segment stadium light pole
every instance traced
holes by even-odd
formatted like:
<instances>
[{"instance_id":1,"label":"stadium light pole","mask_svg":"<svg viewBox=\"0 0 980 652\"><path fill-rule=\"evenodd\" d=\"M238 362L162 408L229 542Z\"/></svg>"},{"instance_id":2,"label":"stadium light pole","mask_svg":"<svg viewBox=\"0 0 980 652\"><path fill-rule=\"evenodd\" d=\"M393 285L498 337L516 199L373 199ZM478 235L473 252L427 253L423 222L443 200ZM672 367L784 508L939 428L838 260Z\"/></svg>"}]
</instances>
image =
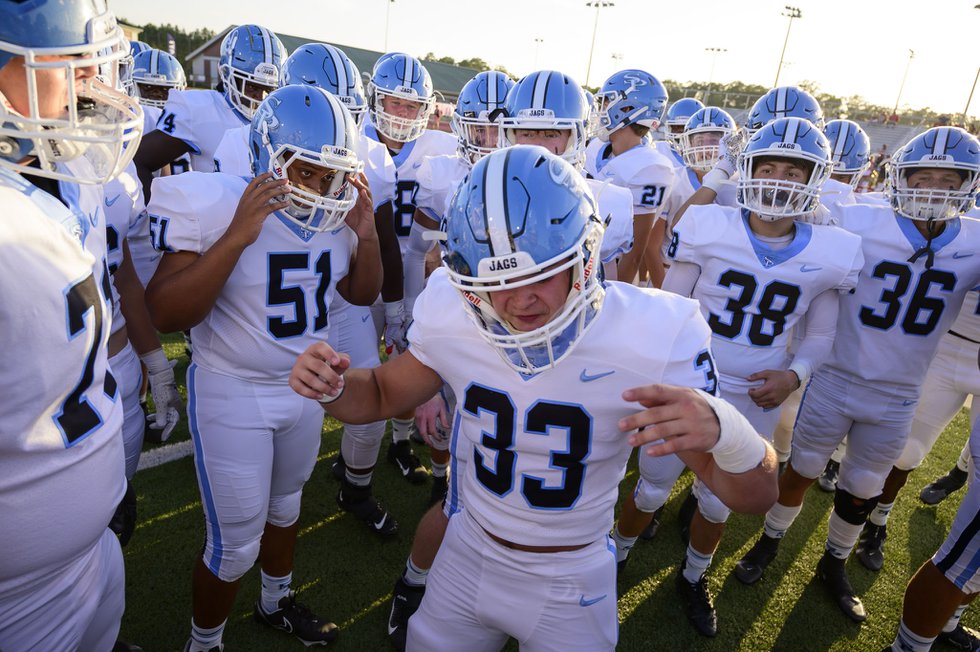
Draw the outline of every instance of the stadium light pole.
<instances>
[{"instance_id":1,"label":"stadium light pole","mask_svg":"<svg viewBox=\"0 0 980 652\"><path fill-rule=\"evenodd\" d=\"M977 83L980 78L980 68L979 66L965 106L962 117L962 122L965 129L967 122L967 116L972 99ZM975 9L980 9L980 4L974 6Z\"/></svg>"},{"instance_id":2,"label":"stadium light pole","mask_svg":"<svg viewBox=\"0 0 980 652\"><path fill-rule=\"evenodd\" d=\"M388 0L386 4L386 17L385 28L384 51L386 54L389 50L388 49L389 35L390 13L390 9L395 0Z\"/></svg>"},{"instance_id":3,"label":"stadium light pole","mask_svg":"<svg viewBox=\"0 0 980 652\"><path fill-rule=\"evenodd\" d=\"M538 70L538 62L540 47L544 40L538 37L534 38L535 47L534 66L534 70Z\"/></svg>"},{"instance_id":4,"label":"stadium light pole","mask_svg":"<svg viewBox=\"0 0 980 652\"><path fill-rule=\"evenodd\" d=\"M914 50L908 49L909 54L906 66L898 93L893 111L893 114L897 114L897 112L900 101L911 63L914 57Z\"/></svg>"},{"instance_id":5,"label":"stadium light pole","mask_svg":"<svg viewBox=\"0 0 980 652\"><path fill-rule=\"evenodd\" d=\"M585 80L585 86L589 86L589 83L595 43L599 16L599 11L601 8L612 7L616 5L614 3L604 0L593 0L584 4L589 7L595 7L596 11L594 21L594 26L588 64L587 73Z\"/></svg>"},{"instance_id":6,"label":"stadium light pole","mask_svg":"<svg viewBox=\"0 0 980 652\"><path fill-rule=\"evenodd\" d=\"M727 52L728 48L707 47L703 49L712 55L712 60L709 74L708 83L709 91L713 82L714 72L718 54Z\"/></svg>"},{"instance_id":7,"label":"stadium light pole","mask_svg":"<svg viewBox=\"0 0 980 652\"><path fill-rule=\"evenodd\" d=\"M773 87L777 88L785 54L793 20L802 17L801 11L799 8L790 6L785 6L781 15L789 18L789 21L783 47L782 50Z\"/></svg>"}]
</instances>

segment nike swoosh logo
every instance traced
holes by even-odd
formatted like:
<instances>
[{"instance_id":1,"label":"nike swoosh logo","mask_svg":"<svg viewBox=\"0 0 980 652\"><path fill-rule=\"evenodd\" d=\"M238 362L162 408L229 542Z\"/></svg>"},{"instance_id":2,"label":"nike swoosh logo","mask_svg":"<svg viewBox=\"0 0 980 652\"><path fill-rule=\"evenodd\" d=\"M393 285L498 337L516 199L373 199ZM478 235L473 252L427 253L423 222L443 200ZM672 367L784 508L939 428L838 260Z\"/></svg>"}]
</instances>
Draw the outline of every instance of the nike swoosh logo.
<instances>
[{"instance_id":1,"label":"nike swoosh logo","mask_svg":"<svg viewBox=\"0 0 980 652\"><path fill-rule=\"evenodd\" d=\"M810 267L805 264L800 266L800 271L804 273L813 272L818 271L824 268L817 266Z\"/></svg>"},{"instance_id":2,"label":"nike swoosh logo","mask_svg":"<svg viewBox=\"0 0 980 652\"><path fill-rule=\"evenodd\" d=\"M395 614L396 605L393 603L391 609L387 626L389 636L395 633L398 629L398 627L391 624ZM406 602L406 599L402 596L395 595L394 598L394 602Z\"/></svg>"},{"instance_id":3,"label":"nike swoosh logo","mask_svg":"<svg viewBox=\"0 0 980 652\"><path fill-rule=\"evenodd\" d=\"M903 400L902 405L905 406L909 406L915 403L917 401L913 400Z\"/></svg>"},{"instance_id":4,"label":"nike swoosh logo","mask_svg":"<svg viewBox=\"0 0 980 652\"><path fill-rule=\"evenodd\" d=\"M589 382L611 375L615 373L615 370L613 370L606 372L590 375L587 372L587 370L583 369L580 375L580 382Z\"/></svg>"},{"instance_id":5,"label":"nike swoosh logo","mask_svg":"<svg viewBox=\"0 0 980 652\"><path fill-rule=\"evenodd\" d=\"M954 259L961 259L970 257L974 255L973 253L963 252L955 252L952 257Z\"/></svg>"},{"instance_id":6,"label":"nike swoosh logo","mask_svg":"<svg viewBox=\"0 0 980 652\"><path fill-rule=\"evenodd\" d=\"M362 322L365 322L372 316L369 314L364 316L361 319Z\"/></svg>"},{"instance_id":7,"label":"nike swoosh logo","mask_svg":"<svg viewBox=\"0 0 980 652\"><path fill-rule=\"evenodd\" d=\"M383 529L387 519L389 515L385 514L378 523L372 523L372 525L375 529L379 531Z\"/></svg>"},{"instance_id":8,"label":"nike swoosh logo","mask_svg":"<svg viewBox=\"0 0 980 652\"><path fill-rule=\"evenodd\" d=\"M117 202L121 195L118 194L111 199L107 198L106 196L104 202L106 207L111 207Z\"/></svg>"},{"instance_id":9,"label":"nike swoosh logo","mask_svg":"<svg viewBox=\"0 0 980 652\"><path fill-rule=\"evenodd\" d=\"M600 596L592 599L585 599L584 593L580 598L579 603L581 607L587 607L597 603L601 601L607 597L606 594Z\"/></svg>"}]
</instances>

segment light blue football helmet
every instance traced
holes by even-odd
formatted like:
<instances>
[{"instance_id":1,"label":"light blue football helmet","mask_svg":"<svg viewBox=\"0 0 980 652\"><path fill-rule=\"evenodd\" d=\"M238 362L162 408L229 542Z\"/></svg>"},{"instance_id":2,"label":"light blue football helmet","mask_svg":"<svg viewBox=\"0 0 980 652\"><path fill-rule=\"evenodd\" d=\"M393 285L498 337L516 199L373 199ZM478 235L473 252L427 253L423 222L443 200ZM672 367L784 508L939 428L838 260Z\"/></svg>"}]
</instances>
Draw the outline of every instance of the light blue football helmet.
<instances>
[{"instance_id":1,"label":"light blue football helmet","mask_svg":"<svg viewBox=\"0 0 980 652\"><path fill-rule=\"evenodd\" d=\"M348 56L340 49L328 44L320 43L308 43L296 49L284 62L281 72L281 85L300 84L315 85L334 95L348 108L358 125L360 125L367 110L367 104L360 73Z\"/></svg>"},{"instance_id":2,"label":"light blue football helmet","mask_svg":"<svg viewBox=\"0 0 980 652\"><path fill-rule=\"evenodd\" d=\"M717 163L719 155L719 145L720 139L734 132L736 128L734 120L726 111L717 107L704 107L693 114L687 121L679 139L679 147L684 163L689 167L701 172L707 172ZM717 137L710 137L716 133Z\"/></svg>"},{"instance_id":3,"label":"light blue football helmet","mask_svg":"<svg viewBox=\"0 0 980 652\"><path fill-rule=\"evenodd\" d=\"M705 106L700 100L690 97L685 97L671 103L666 112L665 122L667 127L667 137L670 142L679 147L680 143L680 138L690 117Z\"/></svg>"},{"instance_id":4,"label":"light blue football helmet","mask_svg":"<svg viewBox=\"0 0 980 652\"><path fill-rule=\"evenodd\" d=\"M452 116L451 127L458 140L458 151L460 156L471 165L498 147L499 141L499 128L495 120L489 117L497 110L503 108L509 91L516 83L505 74L498 71L485 71L479 73L465 84L461 90Z\"/></svg>"},{"instance_id":5,"label":"light blue football helmet","mask_svg":"<svg viewBox=\"0 0 980 652\"><path fill-rule=\"evenodd\" d=\"M518 144L519 139L517 130L551 130L568 131L569 135L565 150L556 153L578 169L584 165L589 109L585 95L576 82L568 76L556 71L537 71L529 74L516 83L508 95L501 122L500 147L507 147Z\"/></svg>"},{"instance_id":6,"label":"light blue football helmet","mask_svg":"<svg viewBox=\"0 0 980 652\"><path fill-rule=\"evenodd\" d=\"M829 145L823 133L812 123L805 119L790 117L773 120L755 132L739 155L736 203L756 214L765 221L775 221L789 217L802 217L817 208L821 188L829 176L832 168ZM784 180L753 178L757 167L768 159L791 159L803 163L805 168L809 170L808 178L803 182Z\"/></svg>"},{"instance_id":7,"label":"light blue football helmet","mask_svg":"<svg viewBox=\"0 0 980 652\"><path fill-rule=\"evenodd\" d=\"M0 166L16 172L88 184L103 184L119 174L131 160L137 148L143 125L142 111L137 101L120 89L119 65L129 54L130 46L104 0L36 0L29 2L0 2L0 69L16 57L24 57L24 66L10 69L20 76L23 92L9 95L0 104ZM67 108L56 115L42 113L41 89L52 87L38 82L39 74L51 75L54 70L64 74L64 97L56 104ZM84 156L93 169L84 173L56 165ZM76 70L94 68L101 74L76 81ZM37 167L29 165L31 156L37 161Z\"/></svg>"},{"instance_id":8,"label":"light blue football helmet","mask_svg":"<svg viewBox=\"0 0 980 652\"><path fill-rule=\"evenodd\" d=\"M150 45L145 42L137 40L133 40L129 42L130 44L130 50L131 56L135 59L136 56L142 53L153 49Z\"/></svg>"},{"instance_id":9,"label":"light blue football helmet","mask_svg":"<svg viewBox=\"0 0 980 652\"><path fill-rule=\"evenodd\" d=\"M248 144L254 176L272 172L274 179L287 179L290 166L300 161L332 170L334 174L327 188L303 186L297 179L290 180L290 192L283 200L290 204L282 214L304 229L321 232L334 230L343 225L346 215L356 202L358 193L348 180L364 168L357 156L358 142L357 127L350 113L338 99L319 87L308 85L289 85L274 91L259 106L251 123Z\"/></svg>"},{"instance_id":10,"label":"light blue football helmet","mask_svg":"<svg viewBox=\"0 0 980 652\"><path fill-rule=\"evenodd\" d=\"M131 78L135 88L136 96L142 105L162 108L166 103L166 95L161 99L148 97L153 91L151 87L167 89L168 93L170 89L183 90L186 86L186 80L184 71L178 60L168 53L156 49L151 49L135 56Z\"/></svg>"},{"instance_id":11,"label":"light blue football helmet","mask_svg":"<svg viewBox=\"0 0 980 652\"><path fill-rule=\"evenodd\" d=\"M827 122L823 131L828 140L831 150L832 160L834 165L832 176L842 176L841 180L856 188L860 180L870 164L870 141L864 130L854 121L839 119Z\"/></svg>"},{"instance_id":12,"label":"light blue football helmet","mask_svg":"<svg viewBox=\"0 0 980 652\"><path fill-rule=\"evenodd\" d=\"M565 358L593 323L605 294L599 279L599 253L603 229L594 200L582 175L565 161L539 146L519 145L490 153L479 161L457 190L448 213L444 261L451 282L461 293L468 312L483 339L495 348L509 367L522 374L533 374L551 368ZM570 271L568 296L563 307L545 324L529 330L518 330L493 309L493 293L531 285L562 273Z\"/></svg>"},{"instance_id":13,"label":"light blue football helmet","mask_svg":"<svg viewBox=\"0 0 980 652\"><path fill-rule=\"evenodd\" d=\"M247 119L251 119L264 97L279 86L280 69L286 57L286 51L281 41L271 30L255 25L243 25L232 29L221 42L218 72L227 99L236 110ZM247 84L251 95L246 92Z\"/></svg>"},{"instance_id":14,"label":"light blue football helmet","mask_svg":"<svg viewBox=\"0 0 980 652\"><path fill-rule=\"evenodd\" d=\"M655 131L661 123L668 100L668 93L662 83L650 74L642 70L628 69L614 74L605 81L597 97L599 104L599 116L598 137L604 141L608 140L609 134L632 124L638 124Z\"/></svg>"},{"instance_id":15,"label":"light blue football helmet","mask_svg":"<svg viewBox=\"0 0 980 652\"><path fill-rule=\"evenodd\" d=\"M435 101L430 74L419 60L412 56L400 53L392 53L377 64L367 90L369 107L372 123L380 133L397 142L411 142L420 137L427 127L429 118L435 108ZM390 100L402 100L414 103L418 107L413 116L402 116L385 107Z\"/></svg>"},{"instance_id":16,"label":"light blue football helmet","mask_svg":"<svg viewBox=\"0 0 980 652\"><path fill-rule=\"evenodd\" d=\"M980 188L980 142L972 135L958 127L943 126L932 128L913 138L894 155L888 167L885 192L895 212L910 219L939 221L954 219L973 208L975 196ZM956 171L961 181L958 187L950 189L917 188L909 186L909 175L922 168L933 168Z\"/></svg>"},{"instance_id":17,"label":"light blue football helmet","mask_svg":"<svg viewBox=\"0 0 980 652\"><path fill-rule=\"evenodd\" d=\"M824 128L824 115L819 103L810 93L796 86L784 86L771 89L756 101L748 115L745 124L746 135L749 139L761 127L775 119L786 117L795 117L808 120L821 130Z\"/></svg>"}]
</instances>

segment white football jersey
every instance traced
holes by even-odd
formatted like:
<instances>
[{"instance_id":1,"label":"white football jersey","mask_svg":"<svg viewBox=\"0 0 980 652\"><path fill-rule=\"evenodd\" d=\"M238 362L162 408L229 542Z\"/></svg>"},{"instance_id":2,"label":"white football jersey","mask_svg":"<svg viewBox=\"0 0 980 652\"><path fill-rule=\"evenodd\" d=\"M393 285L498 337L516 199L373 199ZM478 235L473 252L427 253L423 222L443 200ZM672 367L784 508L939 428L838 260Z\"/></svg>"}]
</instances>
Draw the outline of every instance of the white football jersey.
<instances>
[{"instance_id":1,"label":"white football jersey","mask_svg":"<svg viewBox=\"0 0 980 652\"><path fill-rule=\"evenodd\" d=\"M941 337L950 327L960 310L965 294L980 284L980 222L966 217L947 221L943 232L932 241L933 263L930 269L925 269L929 256L921 252L926 242L911 220L897 215L889 208L857 204L842 209L841 227L861 236L865 262L855 293L842 297L836 339L828 364L867 381L917 388L921 384Z\"/></svg>"},{"instance_id":2,"label":"white football jersey","mask_svg":"<svg viewBox=\"0 0 980 652\"><path fill-rule=\"evenodd\" d=\"M157 129L157 124L163 112L163 108L152 106L142 106L144 122L143 136Z\"/></svg>"},{"instance_id":3,"label":"white football jersey","mask_svg":"<svg viewBox=\"0 0 980 652\"><path fill-rule=\"evenodd\" d=\"M83 554L101 537L125 489L121 429L122 409L116 383L108 369L109 310L93 272L96 259L75 240L74 216L61 202L14 174L0 171L0 280L0 351L0 486L0 592L8 596L19 585L49 573Z\"/></svg>"},{"instance_id":4,"label":"white football jersey","mask_svg":"<svg viewBox=\"0 0 980 652\"><path fill-rule=\"evenodd\" d=\"M427 157L450 155L456 152L457 140L452 134L434 130L425 130L418 139L403 144L402 148L398 153L391 156L396 169L396 178L395 197L393 201L393 216L395 229L403 254L411 231L419 186L417 175L422 161ZM367 120L363 123L362 136L380 143L380 139L374 126Z\"/></svg>"},{"instance_id":5,"label":"white football jersey","mask_svg":"<svg viewBox=\"0 0 980 652\"><path fill-rule=\"evenodd\" d=\"M418 186L414 201L417 208L430 218L439 221L447 216L451 200L460 184L471 168L467 161L457 153L447 155L430 156L420 161L415 175Z\"/></svg>"},{"instance_id":6,"label":"white football jersey","mask_svg":"<svg viewBox=\"0 0 980 652\"><path fill-rule=\"evenodd\" d=\"M347 275L357 236L345 225L336 231L319 233L303 229L275 212L265 219L258 240L245 249L209 314L191 330L194 347L194 362L206 369L255 382L284 384L297 357L308 345L326 338L330 305L338 281ZM226 232L248 182L243 178L220 173L191 172L173 177L162 177L153 181L152 195L147 211L156 230L155 244L164 252L186 251L203 254Z\"/></svg>"},{"instance_id":7,"label":"white football jersey","mask_svg":"<svg viewBox=\"0 0 980 652\"><path fill-rule=\"evenodd\" d=\"M586 180L596 201L600 217L605 227L600 249L600 258L603 263L609 263L633 248L633 203L630 191L612 183L587 178Z\"/></svg>"},{"instance_id":8,"label":"white football jersey","mask_svg":"<svg viewBox=\"0 0 980 652\"><path fill-rule=\"evenodd\" d=\"M161 116L156 125L156 129L185 142L191 150L189 156L192 169L201 172L210 172L214 170L214 153L226 130L249 123L242 115L235 110L224 95L213 90L188 89L180 91L171 90Z\"/></svg>"},{"instance_id":9,"label":"white football jersey","mask_svg":"<svg viewBox=\"0 0 980 652\"><path fill-rule=\"evenodd\" d=\"M361 137L358 141L357 157L365 163L364 172L371 192L375 210L383 203L394 200L395 176L395 168L390 156L384 146L367 138ZM251 125L245 124L226 131L215 151L214 158L216 170L224 173L248 178L252 177L251 161L248 149L248 141Z\"/></svg>"},{"instance_id":10,"label":"white football jersey","mask_svg":"<svg viewBox=\"0 0 980 652\"><path fill-rule=\"evenodd\" d=\"M58 188L62 200L76 216L81 227L79 238L84 248L90 252L95 259L93 270L99 286L112 309L113 314L118 303L118 297L111 283L108 268L106 217L104 204L105 198L105 186L93 184L80 184L68 181L58 181ZM91 165L85 157L79 157L65 163L59 163L58 166L79 176L94 176ZM111 323L111 313L107 318Z\"/></svg>"},{"instance_id":11,"label":"white football jersey","mask_svg":"<svg viewBox=\"0 0 980 652\"><path fill-rule=\"evenodd\" d=\"M841 211L841 207L846 206L853 205L857 203L853 189L849 184L841 182L831 178L828 178L821 188L819 201L823 206L827 208L833 220L833 224L838 224L838 216Z\"/></svg>"},{"instance_id":12,"label":"white football jersey","mask_svg":"<svg viewBox=\"0 0 980 652\"><path fill-rule=\"evenodd\" d=\"M145 208L142 188L136 173L135 165L131 162L123 172L105 185L104 204L105 208L107 243L107 261L111 277L123 262L123 242L140 232L142 223L145 219ZM112 332L115 333L126 324L121 309L120 302L116 301L114 307L112 318ZM143 246L151 247L147 236L142 242Z\"/></svg>"},{"instance_id":13,"label":"white football jersey","mask_svg":"<svg viewBox=\"0 0 980 652\"><path fill-rule=\"evenodd\" d=\"M855 203L889 207L890 203L889 199L881 192L866 192L864 193L854 193Z\"/></svg>"},{"instance_id":14,"label":"white football jersey","mask_svg":"<svg viewBox=\"0 0 980 652\"><path fill-rule=\"evenodd\" d=\"M691 296L700 301L701 311L713 332L712 346L722 375L735 382L763 369L782 369L787 367L787 347L792 331L815 297L832 288L844 294L856 286L863 262L860 238L839 228L796 223L793 241L783 249L773 249L753 235L745 210L712 205L690 206L688 213L675 230L670 252L674 260L699 265L702 271Z\"/></svg>"},{"instance_id":15,"label":"white football jersey","mask_svg":"<svg viewBox=\"0 0 980 652\"><path fill-rule=\"evenodd\" d=\"M600 143L599 147L593 146L594 150L591 157L587 148L586 167L587 175L601 181L609 181L627 189L632 193L634 215L660 212L668 199L674 182L673 166L670 160L661 155L652 145L644 142L617 156L612 156L612 148L610 143Z\"/></svg>"},{"instance_id":16,"label":"white football jersey","mask_svg":"<svg viewBox=\"0 0 980 652\"><path fill-rule=\"evenodd\" d=\"M568 356L555 367L530 377L517 375L481 337L465 311L464 300L450 284L445 269L437 269L415 304L414 322L409 332L412 355L441 376L457 396L456 449L468 447L465 475L461 480L466 509L484 529L511 542L537 546L583 544L606 536L613 523L613 512L631 448L616 423L643 408L621 399L623 390L651 383L666 383L715 390L716 380L709 346L710 332L693 301L656 290L646 290L615 282L606 284L605 300L595 321ZM638 325L648 337L635 337Z\"/></svg>"}]
</instances>

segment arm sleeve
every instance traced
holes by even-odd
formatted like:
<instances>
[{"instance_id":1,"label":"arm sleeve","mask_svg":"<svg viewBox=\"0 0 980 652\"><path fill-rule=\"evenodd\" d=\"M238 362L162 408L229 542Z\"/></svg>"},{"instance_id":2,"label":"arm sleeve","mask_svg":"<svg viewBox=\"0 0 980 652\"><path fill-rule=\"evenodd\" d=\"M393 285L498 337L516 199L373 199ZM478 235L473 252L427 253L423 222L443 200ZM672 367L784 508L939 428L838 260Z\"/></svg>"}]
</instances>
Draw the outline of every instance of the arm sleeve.
<instances>
[{"instance_id":1,"label":"arm sleeve","mask_svg":"<svg viewBox=\"0 0 980 652\"><path fill-rule=\"evenodd\" d=\"M677 261L673 263L668 271L662 287L663 290L686 297L691 297L701 273L701 267L694 262Z\"/></svg>"},{"instance_id":2,"label":"arm sleeve","mask_svg":"<svg viewBox=\"0 0 980 652\"><path fill-rule=\"evenodd\" d=\"M797 348L793 361L791 366L799 366L808 378L814 371L820 367L830 354L835 339L839 305L839 293L833 289L828 289L816 296L810 304L806 314L805 323L805 333Z\"/></svg>"},{"instance_id":3,"label":"arm sleeve","mask_svg":"<svg viewBox=\"0 0 980 652\"><path fill-rule=\"evenodd\" d=\"M436 242L424 240L423 236L428 230L414 221L403 253L404 277L404 297L418 297L422 291L425 281L425 256Z\"/></svg>"}]
</instances>

